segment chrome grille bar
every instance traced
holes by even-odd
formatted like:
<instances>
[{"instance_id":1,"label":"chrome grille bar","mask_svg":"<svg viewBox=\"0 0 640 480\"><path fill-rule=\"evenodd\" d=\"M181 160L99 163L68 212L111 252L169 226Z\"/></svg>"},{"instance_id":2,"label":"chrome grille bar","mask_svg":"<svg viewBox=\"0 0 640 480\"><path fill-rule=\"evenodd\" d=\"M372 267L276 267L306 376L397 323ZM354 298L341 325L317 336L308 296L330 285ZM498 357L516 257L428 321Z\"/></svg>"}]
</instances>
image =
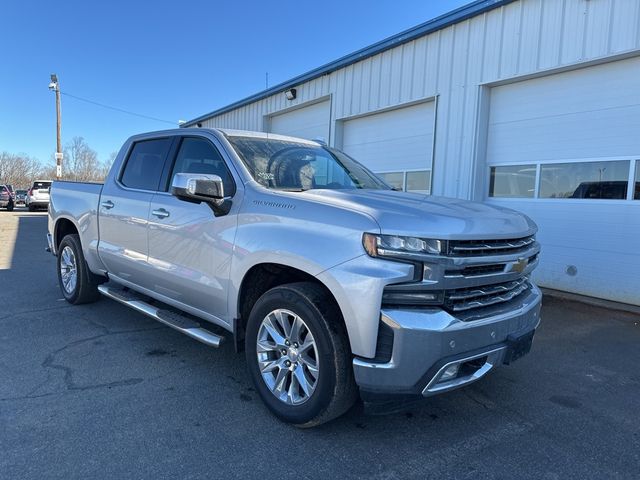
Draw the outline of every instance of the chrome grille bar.
<instances>
[{"instance_id":1,"label":"chrome grille bar","mask_svg":"<svg viewBox=\"0 0 640 480\"><path fill-rule=\"evenodd\" d=\"M527 277L523 277L519 279L509 282L470 289L453 290L445 293L445 307L456 312L493 305L498 303L510 301L530 288Z\"/></svg>"},{"instance_id":2,"label":"chrome grille bar","mask_svg":"<svg viewBox=\"0 0 640 480\"><path fill-rule=\"evenodd\" d=\"M534 236L517 239L497 240L475 241L449 241L449 255L462 255L497 254L505 252L509 252L527 248L535 242Z\"/></svg>"}]
</instances>

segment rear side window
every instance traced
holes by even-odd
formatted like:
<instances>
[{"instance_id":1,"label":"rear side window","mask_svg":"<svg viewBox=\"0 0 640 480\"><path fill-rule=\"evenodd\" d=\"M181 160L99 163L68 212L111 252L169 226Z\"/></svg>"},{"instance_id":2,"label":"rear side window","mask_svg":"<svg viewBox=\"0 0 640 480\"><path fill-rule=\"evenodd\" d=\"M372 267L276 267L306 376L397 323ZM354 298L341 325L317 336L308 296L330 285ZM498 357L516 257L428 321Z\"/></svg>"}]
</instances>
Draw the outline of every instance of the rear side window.
<instances>
[{"instance_id":1,"label":"rear side window","mask_svg":"<svg viewBox=\"0 0 640 480\"><path fill-rule=\"evenodd\" d=\"M126 187L144 190L156 191L158 188L165 160L171 145L172 140L171 137L137 142L134 145L128 158L120 180Z\"/></svg>"},{"instance_id":2,"label":"rear side window","mask_svg":"<svg viewBox=\"0 0 640 480\"><path fill-rule=\"evenodd\" d=\"M223 158L215 146L205 139L188 137L182 140L171 176L170 185L176 173L197 173L218 175L223 180L225 196L233 196L235 192L235 184L231 174Z\"/></svg>"}]
</instances>

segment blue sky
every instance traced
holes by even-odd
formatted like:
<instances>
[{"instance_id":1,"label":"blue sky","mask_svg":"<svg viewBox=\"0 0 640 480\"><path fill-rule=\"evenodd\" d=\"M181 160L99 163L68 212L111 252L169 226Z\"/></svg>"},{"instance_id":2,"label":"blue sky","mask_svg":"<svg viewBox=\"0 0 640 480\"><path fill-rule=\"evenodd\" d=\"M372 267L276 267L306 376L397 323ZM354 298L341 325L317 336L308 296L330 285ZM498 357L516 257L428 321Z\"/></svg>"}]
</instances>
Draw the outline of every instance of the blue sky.
<instances>
[{"instance_id":1,"label":"blue sky","mask_svg":"<svg viewBox=\"0 0 640 480\"><path fill-rule=\"evenodd\" d=\"M144 2L112 0L107 2L79 1L43 2L4 0L0 17L0 151L30 154L46 164L55 150L55 95L47 89L50 73L58 73L62 91L105 104L173 122L190 119L262 90L265 86L265 71L271 86L465 4L471 0L315 1L232 1ZM126 115L85 103L62 95L62 135L64 144L75 136L83 136L103 161L131 134L172 127L168 124Z\"/></svg>"}]
</instances>

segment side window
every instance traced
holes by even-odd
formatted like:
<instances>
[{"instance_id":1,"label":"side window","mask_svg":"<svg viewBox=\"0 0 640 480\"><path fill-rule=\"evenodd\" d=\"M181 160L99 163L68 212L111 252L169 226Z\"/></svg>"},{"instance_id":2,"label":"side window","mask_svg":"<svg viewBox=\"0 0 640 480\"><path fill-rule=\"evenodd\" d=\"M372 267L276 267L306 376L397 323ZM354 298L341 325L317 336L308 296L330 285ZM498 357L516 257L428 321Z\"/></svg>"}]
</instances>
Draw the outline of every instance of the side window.
<instances>
[{"instance_id":1,"label":"side window","mask_svg":"<svg viewBox=\"0 0 640 480\"><path fill-rule=\"evenodd\" d=\"M124 186L131 188L154 191L158 190L160 180L165 160L171 145L172 138L162 138L160 139L148 140L135 143L128 158L120 180Z\"/></svg>"},{"instance_id":2,"label":"side window","mask_svg":"<svg viewBox=\"0 0 640 480\"><path fill-rule=\"evenodd\" d=\"M182 140L171 175L170 184L175 174L180 173L197 173L218 175L223 180L225 196L233 196L235 193L235 184L222 156L215 147L208 141L201 138L187 137Z\"/></svg>"}]
</instances>

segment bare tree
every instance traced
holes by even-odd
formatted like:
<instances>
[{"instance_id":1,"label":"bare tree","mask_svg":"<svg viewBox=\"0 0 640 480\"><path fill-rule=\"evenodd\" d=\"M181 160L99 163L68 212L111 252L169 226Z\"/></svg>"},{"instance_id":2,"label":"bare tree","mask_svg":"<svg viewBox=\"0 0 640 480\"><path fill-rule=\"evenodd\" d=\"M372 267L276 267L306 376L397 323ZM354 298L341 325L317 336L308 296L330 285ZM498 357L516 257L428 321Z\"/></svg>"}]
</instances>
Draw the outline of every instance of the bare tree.
<instances>
[{"instance_id":1,"label":"bare tree","mask_svg":"<svg viewBox=\"0 0 640 480\"><path fill-rule=\"evenodd\" d=\"M109 172L114 162L118 152L112 152L109 157L109 159L101 162L99 167L101 180L104 180Z\"/></svg>"},{"instance_id":2,"label":"bare tree","mask_svg":"<svg viewBox=\"0 0 640 480\"><path fill-rule=\"evenodd\" d=\"M0 152L0 183L5 183L13 185L15 189L28 186L39 173L41 169L41 164L35 159L23 154L13 154L6 152Z\"/></svg>"},{"instance_id":3,"label":"bare tree","mask_svg":"<svg viewBox=\"0 0 640 480\"><path fill-rule=\"evenodd\" d=\"M65 146L65 157L63 175L64 178L76 181L94 181L101 180L101 174L100 163L98 160L96 151L90 148L83 137L75 137Z\"/></svg>"},{"instance_id":4,"label":"bare tree","mask_svg":"<svg viewBox=\"0 0 640 480\"><path fill-rule=\"evenodd\" d=\"M82 137L75 137L66 145L63 166L62 178L66 180L98 182L103 181L115 159L117 152L111 153L109 160L99 161L97 154ZM0 152L0 185L5 183L13 185L15 189L20 188L28 188L35 179L56 179L56 162L53 153L49 162L43 165L37 160L24 154L14 154L7 152Z\"/></svg>"}]
</instances>

